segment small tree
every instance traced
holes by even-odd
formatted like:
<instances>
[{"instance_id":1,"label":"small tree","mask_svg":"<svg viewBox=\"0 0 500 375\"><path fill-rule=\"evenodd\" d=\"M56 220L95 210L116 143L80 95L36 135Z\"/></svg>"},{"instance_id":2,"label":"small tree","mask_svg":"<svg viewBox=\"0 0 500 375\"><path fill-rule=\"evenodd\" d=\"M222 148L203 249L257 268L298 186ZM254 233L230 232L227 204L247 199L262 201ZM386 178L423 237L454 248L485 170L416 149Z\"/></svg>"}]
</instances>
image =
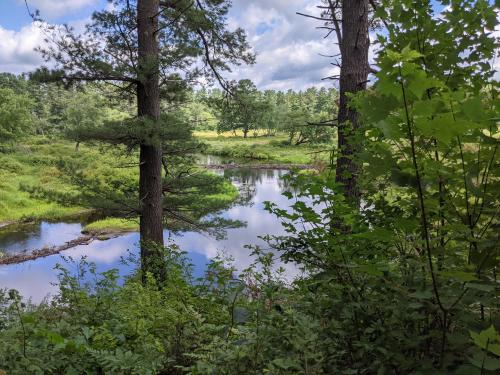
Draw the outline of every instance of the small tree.
<instances>
[{"instance_id":1,"label":"small tree","mask_svg":"<svg viewBox=\"0 0 500 375\"><path fill-rule=\"evenodd\" d=\"M66 107L63 114L64 128L65 136L76 141L76 149L78 150L80 143L88 138L87 130L90 128L102 126L103 123L106 117L107 108L103 105L103 98L96 93L78 91L72 93L66 103Z\"/></svg>"},{"instance_id":2,"label":"small tree","mask_svg":"<svg viewBox=\"0 0 500 375\"><path fill-rule=\"evenodd\" d=\"M0 88L0 143L8 141L12 141L28 133L32 127L32 119L31 110L33 103L28 97L22 94L16 94L12 89L6 88Z\"/></svg>"},{"instance_id":3,"label":"small tree","mask_svg":"<svg viewBox=\"0 0 500 375\"><path fill-rule=\"evenodd\" d=\"M235 86L233 90L233 96L219 99L215 102L219 110L219 123L218 132L231 131L235 133L238 129L242 131L245 139L251 130L256 130L260 128L263 116L262 116L265 105L260 99L258 90L252 81L248 80L240 80Z\"/></svg>"}]
</instances>

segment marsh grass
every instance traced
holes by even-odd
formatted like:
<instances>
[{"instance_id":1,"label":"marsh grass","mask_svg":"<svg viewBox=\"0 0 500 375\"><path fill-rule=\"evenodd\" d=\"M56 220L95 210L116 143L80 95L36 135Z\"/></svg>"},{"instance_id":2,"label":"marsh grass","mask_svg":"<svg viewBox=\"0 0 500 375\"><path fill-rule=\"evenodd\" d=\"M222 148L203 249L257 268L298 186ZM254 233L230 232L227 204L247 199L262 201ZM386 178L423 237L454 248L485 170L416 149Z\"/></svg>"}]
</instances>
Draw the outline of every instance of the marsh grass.
<instances>
[{"instance_id":1,"label":"marsh grass","mask_svg":"<svg viewBox=\"0 0 500 375\"><path fill-rule=\"evenodd\" d=\"M207 131L199 131L194 133L197 138L208 145L206 153L219 156L247 160L258 160L264 162L276 162L290 164L311 164L326 163L329 158L329 152L332 148L333 143L315 145L305 144L297 146L287 144L288 139L286 135L281 134L273 136L262 136L244 138L239 134L225 133L219 134L215 132Z\"/></svg>"},{"instance_id":2,"label":"marsh grass","mask_svg":"<svg viewBox=\"0 0 500 375\"><path fill-rule=\"evenodd\" d=\"M132 232L139 231L139 222L137 218L130 219L122 218L116 218L110 217L87 224L83 229L83 233L87 233L96 235L100 234L121 233Z\"/></svg>"},{"instance_id":3,"label":"marsh grass","mask_svg":"<svg viewBox=\"0 0 500 375\"><path fill-rule=\"evenodd\" d=\"M32 143L13 146L0 154L0 223L14 221L27 221L43 219L59 219L65 216L76 214L84 209L75 205L65 205L44 199L31 193L29 190L34 187L45 187L62 194L70 194L75 192L75 188L57 166L58 160L67 156L74 157L72 153L73 145L56 142L41 143L39 139ZM61 157L55 157L56 153L60 153Z\"/></svg>"},{"instance_id":4,"label":"marsh grass","mask_svg":"<svg viewBox=\"0 0 500 375\"><path fill-rule=\"evenodd\" d=\"M89 209L98 209L108 211L116 211L120 202L133 205L136 199L133 192L137 190L138 176L137 155L116 147L103 149L95 145L82 144L76 151L75 144L67 141L38 137L34 137L24 142L3 148L0 154L0 224L44 220L57 220L83 212ZM199 212L201 216L223 209L232 203L239 195L237 188L221 177L207 171L199 170L195 181L187 182L186 190L180 198L167 198L184 209ZM138 219L130 220L117 217L100 220L87 226L85 230L103 233L138 231Z\"/></svg>"}]
</instances>

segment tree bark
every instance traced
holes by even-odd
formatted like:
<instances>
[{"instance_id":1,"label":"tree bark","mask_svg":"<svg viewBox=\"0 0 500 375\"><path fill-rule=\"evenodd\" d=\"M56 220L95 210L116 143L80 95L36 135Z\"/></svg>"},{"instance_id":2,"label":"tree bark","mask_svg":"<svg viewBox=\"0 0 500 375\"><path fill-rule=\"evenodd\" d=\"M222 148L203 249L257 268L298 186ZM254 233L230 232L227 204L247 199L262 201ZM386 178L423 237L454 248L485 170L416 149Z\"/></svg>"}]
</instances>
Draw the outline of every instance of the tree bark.
<instances>
[{"instance_id":1,"label":"tree bark","mask_svg":"<svg viewBox=\"0 0 500 375\"><path fill-rule=\"evenodd\" d=\"M353 94L366 89L369 70L368 50L370 45L369 34L369 0L343 0L342 5L342 39L340 43L340 49L342 62L340 76L340 98L338 118L338 153L336 168L336 181L342 185L343 193L347 200L359 206L360 194L358 183L358 178L360 171L360 166L356 159L361 147L360 140L360 125L358 113L349 107L349 94Z\"/></svg>"},{"instance_id":2,"label":"tree bark","mask_svg":"<svg viewBox=\"0 0 500 375\"><path fill-rule=\"evenodd\" d=\"M141 144L140 149L140 178L139 182L140 208L141 267L144 275L148 272L152 272L158 280L163 273L160 248L164 245L163 238L162 151L160 139L153 134L151 139L157 139L158 144ZM138 0L137 5L139 72L141 77L137 87L137 94L138 116L157 123L160 116L160 103L158 65L159 51L159 45L155 33L158 28L159 0ZM158 132L158 128L154 126L152 130Z\"/></svg>"}]
</instances>

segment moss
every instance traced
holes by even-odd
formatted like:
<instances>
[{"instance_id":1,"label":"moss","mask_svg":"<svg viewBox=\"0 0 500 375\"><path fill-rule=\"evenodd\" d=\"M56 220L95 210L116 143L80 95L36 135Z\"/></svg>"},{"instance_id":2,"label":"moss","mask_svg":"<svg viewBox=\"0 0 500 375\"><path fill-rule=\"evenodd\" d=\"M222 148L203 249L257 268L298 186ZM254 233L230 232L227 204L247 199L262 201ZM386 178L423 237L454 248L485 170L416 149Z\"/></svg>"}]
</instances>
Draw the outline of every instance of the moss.
<instances>
[{"instance_id":1,"label":"moss","mask_svg":"<svg viewBox=\"0 0 500 375\"><path fill-rule=\"evenodd\" d=\"M89 224L84 227L83 233L96 235L99 234L120 233L139 231L139 223L138 219L109 218L105 219L99 220Z\"/></svg>"}]
</instances>

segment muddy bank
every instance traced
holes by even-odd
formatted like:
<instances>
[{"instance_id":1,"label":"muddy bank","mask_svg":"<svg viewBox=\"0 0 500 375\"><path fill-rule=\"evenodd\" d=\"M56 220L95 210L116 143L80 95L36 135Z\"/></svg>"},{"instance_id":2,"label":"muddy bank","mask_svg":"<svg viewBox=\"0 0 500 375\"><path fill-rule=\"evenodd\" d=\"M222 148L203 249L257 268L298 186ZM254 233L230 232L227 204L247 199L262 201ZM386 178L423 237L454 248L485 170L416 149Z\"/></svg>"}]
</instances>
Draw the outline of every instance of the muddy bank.
<instances>
[{"instance_id":1,"label":"muddy bank","mask_svg":"<svg viewBox=\"0 0 500 375\"><path fill-rule=\"evenodd\" d=\"M10 221L6 222L0 222L0 229L7 227L11 225L16 224L17 223L13 221Z\"/></svg>"}]
</instances>

